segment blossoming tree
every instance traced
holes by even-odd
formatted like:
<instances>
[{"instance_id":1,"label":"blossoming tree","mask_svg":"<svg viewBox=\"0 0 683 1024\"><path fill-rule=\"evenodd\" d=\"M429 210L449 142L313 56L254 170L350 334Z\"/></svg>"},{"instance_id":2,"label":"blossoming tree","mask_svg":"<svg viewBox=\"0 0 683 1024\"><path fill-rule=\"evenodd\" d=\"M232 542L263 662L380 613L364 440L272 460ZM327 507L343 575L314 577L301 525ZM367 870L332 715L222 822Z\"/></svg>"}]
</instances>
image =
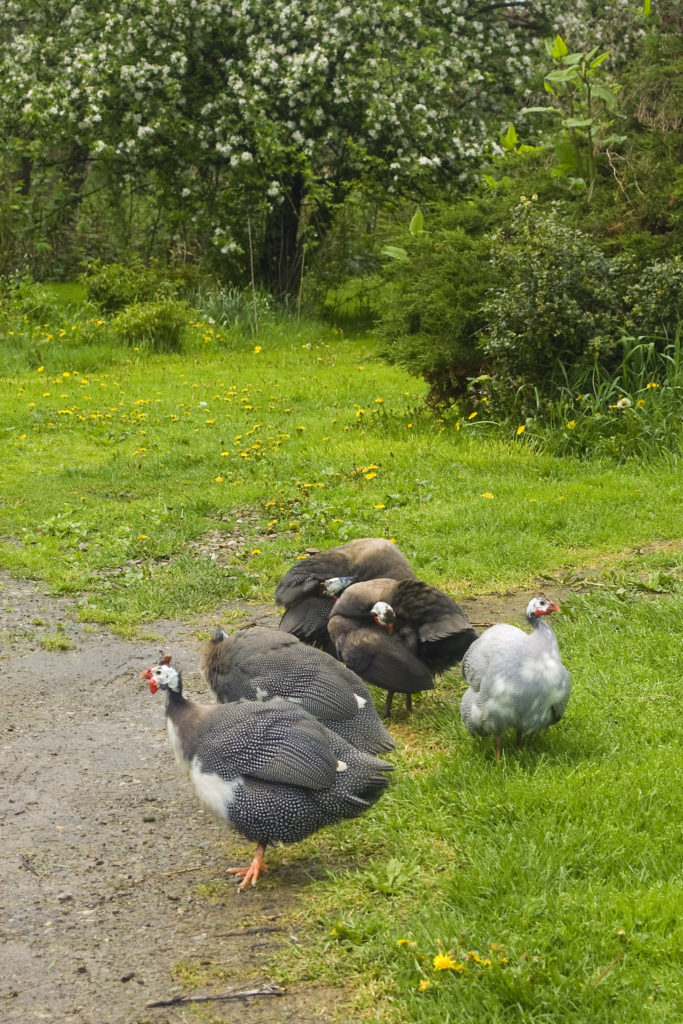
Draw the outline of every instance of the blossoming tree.
<instances>
[{"instance_id":1,"label":"blossoming tree","mask_svg":"<svg viewBox=\"0 0 683 1024\"><path fill-rule=\"evenodd\" d=\"M292 291L300 273L303 241L325 233L332 213L356 182L385 194L421 194L455 185L500 126L518 92L528 83L539 37L551 30L553 2L471 0L415 1L369 0L361 6L337 0L153 0L115 0L104 9L94 0L13 0L0 13L1 67L4 89L0 126L5 140L0 181L3 191L0 227L13 260L29 238L51 248L72 233L76 217L87 205L93 233L106 211L108 251L146 242L150 251L174 248L205 257L208 250L227 264L252 257L256 274L277 293Z\"/></svg>"}]
</instances>

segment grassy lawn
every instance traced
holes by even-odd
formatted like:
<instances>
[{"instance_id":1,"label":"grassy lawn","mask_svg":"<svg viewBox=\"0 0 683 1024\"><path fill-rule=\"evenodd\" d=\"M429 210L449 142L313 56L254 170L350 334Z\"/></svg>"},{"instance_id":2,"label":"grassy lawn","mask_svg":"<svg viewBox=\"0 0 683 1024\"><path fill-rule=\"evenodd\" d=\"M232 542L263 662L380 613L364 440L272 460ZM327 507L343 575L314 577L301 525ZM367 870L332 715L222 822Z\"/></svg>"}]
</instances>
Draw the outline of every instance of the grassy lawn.
<instances>
[{"instance_id":1,"label":"grassy lawn","mask_svg":"<svg viewBox=\"0 0 683 1024\"><path fill-rule=\"evenodd\" d=\"M678 1022L681 990L676 934L676 872L680 867L681 545L663 543L681 538L680 477L674 462L614 465L554 459L489 425L424 412L421 383L379 360L374 343L319 326L269 326L254 340L236 338L208 323L197 324L182 356L111 349L104 324L91 323L88 345L70 344L67 313L59 322L40 326L27 367L7 359L0 399L0 566L78 597L80 616L132 633L159 616L187 617L236 598L270 601L278 576L308 546L325 547L365 534L394 537L421 577L459 596L530 587L538 575L562 582L583 566L598 566L591 593L569 599L555 624L574 692L562 723L496 763L490 746L467 735L459 716L460 675L452 672L392 726L398 742L394 785L371 813L272 856L330 867L302 893L301 943L278 969L282 978L323 978L353 991L355 1019L388 1022ZM209 558L207 539L232 541L225 559ZM277 871L262 883L277 888Z\"/></svg>"}]
</instances>

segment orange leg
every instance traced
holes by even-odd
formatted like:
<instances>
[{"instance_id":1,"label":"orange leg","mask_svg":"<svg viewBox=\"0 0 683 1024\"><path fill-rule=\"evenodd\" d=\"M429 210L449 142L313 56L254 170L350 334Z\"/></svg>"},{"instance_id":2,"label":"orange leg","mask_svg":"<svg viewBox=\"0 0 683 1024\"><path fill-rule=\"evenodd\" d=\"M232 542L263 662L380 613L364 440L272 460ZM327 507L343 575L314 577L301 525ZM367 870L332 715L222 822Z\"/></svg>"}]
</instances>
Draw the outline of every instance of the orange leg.
<instances>
[{"instance_id":1,"label":"orange leg","mask_svg":"<svg viewBox=\"0 0 683 1024\"><path fill-rule=\"evenodd\" d=\"M256 885L260 872L269 870L263 860L266 848L264 844L259 844L252 861L248 868L229 868L228 873L244 878L238 888L241 892L250 882L252 886Z\"/></svg>"}]
</instances>

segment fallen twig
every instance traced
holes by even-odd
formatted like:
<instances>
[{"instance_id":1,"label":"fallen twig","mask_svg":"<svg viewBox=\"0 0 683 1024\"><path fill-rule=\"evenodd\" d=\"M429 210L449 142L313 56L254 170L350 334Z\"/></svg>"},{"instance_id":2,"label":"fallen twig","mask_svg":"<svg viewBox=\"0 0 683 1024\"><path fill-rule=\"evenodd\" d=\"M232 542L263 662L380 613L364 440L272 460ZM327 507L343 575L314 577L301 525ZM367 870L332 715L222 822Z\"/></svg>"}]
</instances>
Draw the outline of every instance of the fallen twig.
<instances>
[{"instance_id":1,"label":"fallen twig","mask_svg":"<svg viewBox=\"0 0 683 1024\"><path fill-rule=\"evenodd\" d=\"M212 866L204 864L195 866L176 869L160 872L156 872L157 875L167 876L197 871L206 869Z\"/></svg>"},{"instance_id":2,"label":"fallen twig","mask_svg":"<svg viewBox=\"0 0 683 1024\"><path fill-rule=\"evenodd\" d=\"M622 949L613 959L593 980L593 984L597 985L604 977L616 964L623 955L626 949Z\"/></svg>"},{"instance_id":3,"label":"fallen twig","mask_svg":"<svg viewBox=\"0 0 683 1024\"><path fill-rule=\"evenodd\" d=\"M274 926L265 926L263 927L253 927L241 930L234 930L223 933L219 933L212 937L216 938L245 936L254 934L283 932L285 928Z\"/></svg>"},{"instance_id":4,"label":"fallen twig","mask_svg":"<svg viewBox=\"0 0 683 1024\"><path fill-rule=\"evenodd\" d=\"M178 996L168 999L152 1001L147 1004L148 1007L154 1007L169 1006L187 1003L201 1003L213 1001L225 1001L233 999L243 999L262 996L283 996L287 990L271 982L257 989L245 990L230 990L225 992L202 996Z\"/></svg>"}]
</instances>

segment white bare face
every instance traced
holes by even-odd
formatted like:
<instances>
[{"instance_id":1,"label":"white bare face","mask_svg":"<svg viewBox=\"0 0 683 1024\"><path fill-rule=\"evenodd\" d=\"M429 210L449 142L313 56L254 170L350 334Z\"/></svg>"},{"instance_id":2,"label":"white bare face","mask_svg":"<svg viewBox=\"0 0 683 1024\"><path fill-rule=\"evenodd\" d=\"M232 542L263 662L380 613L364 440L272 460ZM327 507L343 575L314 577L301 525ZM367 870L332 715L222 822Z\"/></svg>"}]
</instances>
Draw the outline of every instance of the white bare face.
<instances>
[{"instance_id":1,"label":"white bare face","mask_svg":"<svg viewBox=\"0 0 683 1024\"><path fill-rule=\"evenodd\" d=\"M156 689L169 689L178 690L179 686L179 676L177 671L171 666L166 664L162 664L149 669L143 675L148 681L150 688L154 693Z\"/></svg>"},{"instance_id":2,"label":"white bare face","mask_svg":"<svg viewBox=\"0 0 683 1024\"><path fill-rule=\"evenodd\" d=\"M370 614L373 619L382 625L387 626L393 624L395 620L395 614L393 608L386 601L377 601L371 609Z\"/></svg>"},{"instance_id":3,"label":"white bare face","mask_svg":"<svg viewBox=\"0 0 683 1024\"><path fill-rule=\"evenodd\" d=\"M527 607L526 614L529 620L535 617L544 616L559 611L559 607L552 601L542 596L538 596L531 599Z\"/></svg>"}]
</instances>

